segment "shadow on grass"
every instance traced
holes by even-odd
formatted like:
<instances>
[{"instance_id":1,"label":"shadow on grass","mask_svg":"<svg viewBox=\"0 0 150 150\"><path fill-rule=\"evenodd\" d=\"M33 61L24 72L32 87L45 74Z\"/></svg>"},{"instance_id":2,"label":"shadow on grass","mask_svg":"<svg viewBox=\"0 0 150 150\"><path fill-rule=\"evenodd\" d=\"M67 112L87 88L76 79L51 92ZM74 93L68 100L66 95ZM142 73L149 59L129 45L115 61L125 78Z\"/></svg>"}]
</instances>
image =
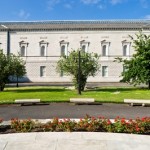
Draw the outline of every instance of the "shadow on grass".
<instances>
[{"instance_id":1,"label":"shadow on grass","mask_svg":"<svg viewBox=\"0 0 150 150\"><path fill-rule=\"evenodd\" d=\"M103 88L89 89L88 89L83 92L117 92L117 91L121 92L125 92L128 91L126 92L130 91L143 90L149 90L146 88L113 88L109 87L111 88Z\"/></svg>"},{"instance_id":2,"label":"shadow on grass","mask_svg":"<svg viewBox=\"0 0 150 150\"><path fill-rule=\"evenodd\" d=\"M64 92L69 91L71 90L62 89L64 88L60 89L56 89L58 88L52 89L39 88L35 89L36 88L32 89L33 88L29 89L14 89L3 91L5 92L9 92L22 93L27 93L40 92Z\"/></svg>"}]
</instances>

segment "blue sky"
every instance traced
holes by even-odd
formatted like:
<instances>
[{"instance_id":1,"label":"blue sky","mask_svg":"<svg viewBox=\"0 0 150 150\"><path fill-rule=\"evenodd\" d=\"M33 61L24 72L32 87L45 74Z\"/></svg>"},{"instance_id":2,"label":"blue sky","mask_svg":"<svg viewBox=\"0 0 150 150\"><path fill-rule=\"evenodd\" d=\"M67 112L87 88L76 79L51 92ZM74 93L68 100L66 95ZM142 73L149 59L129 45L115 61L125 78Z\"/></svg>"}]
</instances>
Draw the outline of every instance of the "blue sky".
<instances>
[{"instance_id":1,"label":"blue sky","mask_svg":"<svg viewBox=\"0 0 150 150\"><path fill-rule=\"evenodd\" d=\"M150 0L1 0L0 5L0 21L27 21L48 20L96 20L117 19L150 19Z\"/></svg>"}]
</instances>

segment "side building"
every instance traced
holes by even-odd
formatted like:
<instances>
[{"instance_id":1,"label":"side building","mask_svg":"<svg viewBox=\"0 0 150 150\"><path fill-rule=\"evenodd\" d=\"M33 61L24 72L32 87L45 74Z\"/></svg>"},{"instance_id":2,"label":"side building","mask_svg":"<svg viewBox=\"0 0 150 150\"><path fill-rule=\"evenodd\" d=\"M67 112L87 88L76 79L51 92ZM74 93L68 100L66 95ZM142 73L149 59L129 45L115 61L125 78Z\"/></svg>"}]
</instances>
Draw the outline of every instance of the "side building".
<instances>
[{"instance_id":1,"label":"side building","mask_svg":"<svg viewBox=\"0 0 150 150\"><path fill-rule=\"evenodd\" d=\"M24 77L19 80L22 82L48 82L67 83L71 82L71 77L66 76L61 73L56 72L56 65L58 61L62 55L69 55L69 53L72 49L75 50L80 48L85 50L87 52L92 52L97 53L101 56L100 59L101 68L95 77L89 77L88 82L98 83L105 82L119 82L121 78L120 76L123 69L123 65L113 61L116 57L120 57L130 59L134 53L133 44L129 36L130 35L134 36L139 30L143 29L145 34L150 34L150 20L99 20L95 21L46 21L24 22L0 22L0 50L1 48L6 55L12 53L17 55L19 54L26 62L26 67L27 73Z\"/></svg>"}]
</instances>

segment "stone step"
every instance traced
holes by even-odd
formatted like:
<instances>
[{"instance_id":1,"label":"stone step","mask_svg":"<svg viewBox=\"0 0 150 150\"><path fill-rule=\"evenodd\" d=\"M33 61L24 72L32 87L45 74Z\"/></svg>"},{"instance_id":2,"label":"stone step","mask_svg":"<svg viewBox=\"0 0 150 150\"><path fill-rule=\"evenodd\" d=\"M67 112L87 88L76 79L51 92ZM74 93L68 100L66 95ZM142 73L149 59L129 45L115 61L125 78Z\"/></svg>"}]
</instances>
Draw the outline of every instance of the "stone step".
<instances>
[{"instance_id":1,"label":"stone step","mask_svg":"<svg viewBox=\"0 0 150 150\"><path fill-rule=\"evenodd\" d=\"M150 104L150 100L146 100L138 99L124 99L124 103L130 103L131 105L132 106L133 106L137 104L141 104L143 106L147 105L145 104L149 105Z\"/></svg>"},{"instance_id":2,"label":"stone step","mask_svg":"<svg viewBox=\"0 0 150 150\"><path fill-rule=\"evenodd\" d=\"M95 101L95 99L93 98L70 98L70 102L75 103L94 103Z\"/></svg>"},{"instance_id":3,"label":"stone step","mask_svg":"<svg viewBox=\"0 0 150 150\"><path fill-rule=\"evenodd\" d=\"M15 102L17 104L22 104L20 105L29 104L36 104L41 102L41 100L39 99L16 99Z\"/></svg>"}]
</instances>

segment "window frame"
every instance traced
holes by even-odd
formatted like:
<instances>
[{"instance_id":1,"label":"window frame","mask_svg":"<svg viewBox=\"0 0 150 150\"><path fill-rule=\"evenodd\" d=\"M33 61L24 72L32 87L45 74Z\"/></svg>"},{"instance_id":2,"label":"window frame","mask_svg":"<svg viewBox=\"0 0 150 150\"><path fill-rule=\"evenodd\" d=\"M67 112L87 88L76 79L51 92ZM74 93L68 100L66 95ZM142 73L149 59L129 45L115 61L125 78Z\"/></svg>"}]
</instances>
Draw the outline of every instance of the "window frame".
<instances>
[{"instance_id":1,"label":"window frame","mask_svg":"<svg viewBox=\"0 0 150 150\"><path fill-rule=\"evenodd\" d=\"M130 42L126 40L122 41L122 56L125 57L129 57L130 56L130 52L131 42ZM124 49L124 48L126 45L126 53Z\"/></svg>"},{"instance_id":2,"label":"window frame","mask_svg":"<svg viewBox=\"0 0 150 150\"><path fill-rule=\"evenodd\" d=\"M66 56L68 56L68 50L69 42L67 42L63 40L61 41L60 42L60 55L61 57ZM62 54L62 47L64 47L65 48L63 53L65 54L63 56Z\"/></svg>"},{"instance_id":3,"label":"window frame","mask_svg":"<svg viewBox=\"0 0 150 150\"><path fill-rule=\"evenodd\" d=\"M102 41L101 42L101 56L104 57L108 57L109 56L110 42L109 42L105 40L104 40ZM104 51L103 47L106 46L105 52L106 50L105 54L104 56L104 52L103 49Z\"/></svg>"},{"instance_id":4,"label":"window frame","mask_svg":"<svg viewBox=\"0 0 150 150\"><path fill-rule=\"evenodd\" d=\"M20 56L22 57L26 57L27 55L27 48L29 44L28 42L22 41L20 43L19 41L20 50ZM21 50L22 52L22 47L25 47L24 51L24 55L21 54L22 53Z\"/></svg>"},{"instance_id":5,"label":"window frame","mask_svg":"<svg viewBox=\"0 0 150 150\"><path fill-rule=\"evenodd\" d=\"M47 50L49 43L43 40L39 42L40 52L40 57L46 57L47 55ZM44 55L42 55L42 49L40 49L44 46L45 47L44 51Z\"/></svg>"},{"instance_id":6,"label":"window frame","mask_svg":"<svg viewBox=\"0 0 150 150\"><path fill-rule=\"evenodd\" d=\"M81 51L83 51L82 47L85 46L84 52L86 52L86 54L89 50L89 48L90 42L83 40L81 41L80 42L80 47Z\"/></svg>"}]
</instances>

